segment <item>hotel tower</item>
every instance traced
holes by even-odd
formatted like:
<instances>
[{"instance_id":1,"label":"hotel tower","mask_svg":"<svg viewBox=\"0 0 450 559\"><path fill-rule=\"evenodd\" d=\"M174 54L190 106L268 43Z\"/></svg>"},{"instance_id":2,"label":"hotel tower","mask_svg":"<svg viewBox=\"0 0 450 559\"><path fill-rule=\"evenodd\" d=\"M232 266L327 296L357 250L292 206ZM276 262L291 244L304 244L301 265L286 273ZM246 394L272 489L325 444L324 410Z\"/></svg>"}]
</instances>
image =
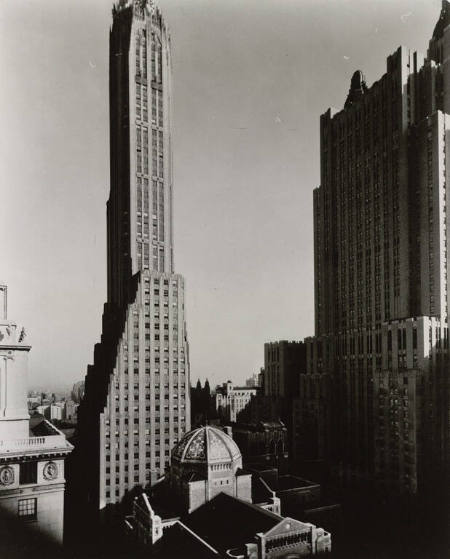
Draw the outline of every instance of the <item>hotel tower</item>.
<instances>
[{"instance_id":1,"label":"hotel tower","mask_svg":"<svg viewBox=\"0 0 450 559\"><path fill-rule=\"evenodd\" d=\"M316 458L325 458L332 464L334 473L344 484L370 486L396 492L412 494L427 490L435 480L443 480L449 464L449 383L448 282L449 272L447 223L449 219L450 173L447 157L450 153L450 3L444 0L439 20L436 25L425 57L402 46L387 59L386 73L368 88L360 70L354 73L344 107L339 110L329 109L320 118L321 184L314 192L315 302L315 337L307 340L307 372L302 381L302 395L297 403L298 425L322 425L327 420L327 428L317 430ZM326 394L326 405L320 400Z\"/></svg>"},{"instance_id":2,"label":"hotel tower","mask_svg":"<svg viewBox=\"0 0 450 559\"><path fill-rule=\"evenodd\" d=\"M169 463L171 449L190 428L189 381L189 360L185 321L184 278L174 272L173 255L172 99L170 38L160 11L151 0L120 1L114 5L110 42L110 194L107 204L107 301L104 307L101 342L95 346L94 364L88 367L85 396L79 411L80 446L89 502L97 510L118 502L136 485L146 486L162 475Z\"/></svg>"}]
</instances>

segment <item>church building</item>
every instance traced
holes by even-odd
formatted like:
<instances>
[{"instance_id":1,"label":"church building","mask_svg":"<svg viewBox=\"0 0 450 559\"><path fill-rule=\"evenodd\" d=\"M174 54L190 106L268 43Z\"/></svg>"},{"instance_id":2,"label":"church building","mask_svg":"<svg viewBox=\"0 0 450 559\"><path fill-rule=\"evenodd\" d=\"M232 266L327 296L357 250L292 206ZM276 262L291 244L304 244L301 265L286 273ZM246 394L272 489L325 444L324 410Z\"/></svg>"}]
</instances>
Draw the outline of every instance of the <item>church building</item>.
<instances>
[{"instance_id":1,"label":"church building","mask_svg":"<svg viewBox=\"0 0 450 559\"><path fill-rule=\"evenodd\" d=\"M173 450L170 468L166 475L153 486L134 499L133 512L126 520L127 530L141 545L153 545L153 553L162 557L175 556L177 552L183 552L185 557L190 557L186 549L192 549L195 557L226 556L247 559L260 559L280 557L300 557L331 551L331 534L311 524L281 516L280 500L268 486L262 501L251 498L257 493L252 491L254 473L243 469L241 452L232 438L218 427L204 426L187 433Z\"/></svg>"}]
</instances>

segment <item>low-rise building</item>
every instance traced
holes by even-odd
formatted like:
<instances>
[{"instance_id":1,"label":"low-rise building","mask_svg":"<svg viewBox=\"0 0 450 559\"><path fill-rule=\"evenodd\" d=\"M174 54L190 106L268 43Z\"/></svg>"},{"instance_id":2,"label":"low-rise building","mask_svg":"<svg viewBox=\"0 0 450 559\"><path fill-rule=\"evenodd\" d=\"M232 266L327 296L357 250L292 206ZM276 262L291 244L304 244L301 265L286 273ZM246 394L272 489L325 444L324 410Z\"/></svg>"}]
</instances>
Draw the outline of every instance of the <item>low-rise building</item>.
<instances>
[{"instance_id":1,"label":"low-rise building","mask_svg":"<svg viewBox=\"0 0 450 559\"><path fill-rule=\"evenodd\" d=\"M258 392L258 387L251 387L247 386L243 387L235 387L231 381L228 381L221 386L216 388L216 409L219 416L222 421L231 422L236 422L239 414L241 412L245 409L252 399Z\"/></svg>"},{"instance_id":2,"label":"low-rise building","mask_svg":"<svg viewBox=\"0 0 450 559\"><path fill-rule=\"evenodd\" d=\"M58 402L50 405L50 419L52 420L56 420L60 421L64 420L66 416L65 411L65 402Z\"/></svg>"},{"instance_id":3,"label":"low-rise building","mask_svg":"<svg viewBox=\"0 0 450 559\"><path fill-rule=\"evenodd\" d=\"M40 405L35 408L35 412L47 418L48 420L50 417L50 404L43 404L45 405Z\"/></svg>"},{"instance_id":4,"label":"low-rise building","mask_svg":"<svg viewBox=\"0 0 450 559\"><path fill-rule=\"evenodd\" d=\"M77 414L78 404L72 400L68 400L66 401L65 410L65 417L66 421L74 423L78 422L77 421Z\"/></svg>"},{"instance_id":5,"label":"low-rise building","mask_svg":"<svg viewBox=\"0 0 450 559\"><path fill-rule=\"evenodd\" d=\"M247 379L246 379L245 383L246 387L260 387L261 373L254 373L252 376Z\"/></svg>"}]
</instances>

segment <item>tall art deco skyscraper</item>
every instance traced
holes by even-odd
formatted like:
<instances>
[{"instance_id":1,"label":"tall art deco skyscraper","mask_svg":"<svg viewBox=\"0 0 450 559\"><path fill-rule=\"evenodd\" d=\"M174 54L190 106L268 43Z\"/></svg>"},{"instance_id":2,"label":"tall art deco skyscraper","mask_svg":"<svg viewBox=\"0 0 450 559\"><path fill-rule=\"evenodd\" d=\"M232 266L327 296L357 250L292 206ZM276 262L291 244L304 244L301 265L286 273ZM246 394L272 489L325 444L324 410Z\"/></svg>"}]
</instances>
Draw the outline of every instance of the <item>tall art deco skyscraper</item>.
<instances>
[{"instance_id":1,"label":"tall art deco skyscraper","mask_svg":"<svg viewBox=\"0 0 450 559\"><path fill-rule=\"evenodd\" d=\"M189 361L184 312L184 279L174 272L173 266L171 61L170 40L166 26L159 10L151 0L118 1L113 8L113 23L110 35L110 192L107 208L108 297L104 308L102 339L95 349L94 364L88 367L85 397L80 407L80 436L89 502L97 509L119 502L127 491L138 485L146 486L163 474L174 445L190 428L189 381Z\"/></svg>"},{"instance_id":2,"label":"tall art deco skyscraper","mask_svg":"<svg viewBox=\"0 0 450 559\"><path fill-rule=\"evenodd\" d=\"M448 306L449 242L448 238L450 167L447 160L450 155L450 3L444 0L439 20L435 27L426 58L403 47L387 58L387 72L369 88L361 72L354 72L345 106L340 110L329 109L321 117L321 186L314 191L315 280L316 336L307 341L307 371L298 409L299 423L319 425L327 420L327 428L317 433L319 457L327 458L342 483L370 485L401 493L426 492L436 481L443 482L449 465L449 351ZM321 394L329 398L326 405L320 402Z\"/></svg>"}]
</instances>

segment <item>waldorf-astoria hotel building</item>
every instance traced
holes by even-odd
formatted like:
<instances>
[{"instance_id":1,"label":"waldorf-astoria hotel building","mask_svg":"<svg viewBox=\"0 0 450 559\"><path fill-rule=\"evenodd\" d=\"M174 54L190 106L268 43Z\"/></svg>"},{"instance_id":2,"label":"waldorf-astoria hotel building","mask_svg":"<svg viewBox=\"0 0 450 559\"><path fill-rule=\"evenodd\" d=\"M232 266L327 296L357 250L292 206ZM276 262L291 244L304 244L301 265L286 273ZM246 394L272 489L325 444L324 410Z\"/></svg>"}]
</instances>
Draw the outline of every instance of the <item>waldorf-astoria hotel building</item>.
<instances>
[{"instance_id":1,"label":"waldorf-astoria hotel building","mask_svg":"<svg viewBox=\"0 0 450 559\"><path fill-rule=\"evenodd\" d=\"M166 26L159 10L151 0L120 1L113 7L113 23L110 35L110 194L107 206L107 237L108 293L103 315L102 341L95 348L93 365L89 366L86 378L86 393L79 410L80 443L89 503L96 511L120 501L135 485L147 486L161 476L169 463L170 451L190 428L189 379L189 361L185 317L184 278L174 272L173 262L171 65L170 40Z\"/></svg>"},{"instance_id":2,"label":"waldorf-astoria hotel building","mask_svg":"<svg viewBox=\"0 0 450 559\"><path fill-rule=\"evenodd\" d=\"M434 481L442 481L449 464L449 425L448 238L450 167L447 163L450 147L450 4L445 0L425 57L402 46L388 58L386 73L368 88L360 71L354 73L344 107L339 110L329 109L320 118L321 153L321 184L314 192L315 291L315 337L307 339L307 375L329 398L329 423L319 444L323 455L332 465L334 474L345 485L369 484L391 492L415 493L428 490ZM305 394L298 402L300 416L313 407Z\"/></svg>"}]
</instances>

